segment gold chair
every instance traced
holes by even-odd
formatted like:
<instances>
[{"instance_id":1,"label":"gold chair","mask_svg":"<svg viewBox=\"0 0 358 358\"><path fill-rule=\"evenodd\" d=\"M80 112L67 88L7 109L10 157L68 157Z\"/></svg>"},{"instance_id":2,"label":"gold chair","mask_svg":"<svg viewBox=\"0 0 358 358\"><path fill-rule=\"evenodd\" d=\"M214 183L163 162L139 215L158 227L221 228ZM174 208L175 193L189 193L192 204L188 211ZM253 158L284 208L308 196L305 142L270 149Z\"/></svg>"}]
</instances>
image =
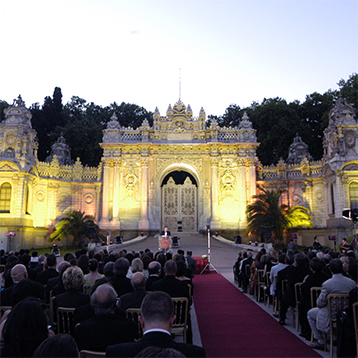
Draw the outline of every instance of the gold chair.
<instances>
[{"instance_id":1,"label":"gold chair","mask_svg":"<svg viewBox=\"0 0 358 358\"><path fill-rule=\"evenodd\" d=\"M266 301L268 309L270 305L270 284L271 286L270 277L270 271L268 271L267 273L266 271L265 281L265 285L267 289L264 290L264 304Z\"/></svg>"},{"instance_id":2,"label":"gold chair","mask_svg":"<svg viewBox=\"0 0 358 358\"><path fill-rule=\"evenodd\" d=\"M188 317L189 307L189 302L187 298L185 297L180 297L176 298L172 298L172 299L174 306L174 312L176 316L176 318L173 324L172 331L171 333L174 335L183 335L183 342L186 343L186 338Z\"/></svg>"},{"instance_id":3,"label":"gold chair","mask_svg":"<svg viewBox=\"0 0 358 358\"><path fill-rule=\"evenodd\" d=\"M141 324L138 318L140 314L140 308L127 308L126 311L126 317L129 319L133 320L137 325L137 329L136 340L138 340L142 337L143 333L142 329Z\"/></svg>"},{"instance_id":4,"label":"gold chair","mask_svg":"<svg viewBox=\"0 0 358 358\"><path fill-rule=\"evenodd\" d=\"M90 296L91 296L91 292L92 290L93 284L84 284L83 287L83 293L85 293L89 295Z\"/></svg>"},{"instance_id":5,"label":"gold chair","mask_svg":"<svg viewBox=\"0 0 358 358\"><path fill-rule=\"evenodd\" d=\"M299 282L294 285L295 293L295 300L296 304L295 307L291 307L291 311L293 316L293 326L296 326L296 330L298 333L299 323L299 302L301 294L301 288L302 282Z\"/></svg>"},{"instance_id":6,"label":"gold chair","mask_svg":"<svg viewBox=\"0 0 358 358\"><path fill-rule=\"evenodd\" d=\"M311 307L312 308L316 307L316 302L322 290L322 287L311 287L310 291ZM311 333L311 342L313 342L314 338L312 330Z\"/></svg>"},{"instance_id":7,"label":"gold chair","mask_svg":"<svg viewBox=\"0 0 358 358\"><path fill-rule=\"evenodd\" d=\"M7 310L11 310L12 308L12 306L0 306L0 319Z\"/></svg>"},{"instance_id":8,"label":"gold chair","mask_svg":"<svg viewBox=\"0 0 358 358\"><path fill-rule=\"evenodd\" d=\"M72 335L73 337L74 329L74 314L75 308L58 307L57 310L57 332L58 334L63 333L68 333Z\"/></svg>"},{"instance_id":9,"label":"gold chair","mask_svg":"<svg viewBox=\"0 0 358 358\"><path fill-rule=\"evenodd\" d=\"M330 325L330 330L329 334L330 338L330 358L334 357L333 356L333 333L337 323L337 319L336 316L338 312L343 310L345 307L349 305L349 294L347 293L345 294L329 294L327 298L328 304L329 313Z\"/></svg>"},{"instance_id":10,"label":"gold chair","mask_svg":"<svg viewBox=\"0 0 358 358\"><path fill-rule=\"evenodd\" d=\"M54 317L55 312L54 311L54 302L56 298L56 296L52 296L52 290L50 291L49 302L49 318L51 327L53 327L55 326Z\"/></svg>"},{"instance_id":11,"label":"gold chair","mask_svg":"<svg viewBox=\"0 0 358 358\"><path fill-rule=\"evenodd\" d=\"M275 316L279 310L279 301L277 297L276 292L275 295L273 297L273 313ZM277 287L277 276L278 275L274 276L275 287Z\"/></svg>"},{"instance_id":12,"label":"gold chair","mask_svg":"<svg viewBox=\"0 0 358 358\"><path fill-rule=\"evenodd\" d=\"M356 351L358 355L358 302L355 302L353 305L353 313L354 325L355 333L356 347Z\"/></svg>"},{"instance_id":13,"label":"gold chair","mask_svg":"<svg viewBox=\"0 0 358 358\"><path fill-rule=\"evenodd\" d=\"M257 269L257 284L256 289L257 287L257 292L256 299L257 297L257 302L260 303L261 299L261 291L263 291L263 295L264 297L264 293L266 284L265 280L264 271L263 269L259 269L258 271Z\"/></svg>"},{"instance_id":14,"label":"gold chair","mask_svg":"<svg viewBox=\"0 0 358 358\"><path fill-rule=\"evenodd\" d=\"M99 352L87 350L81 350L80 353L80 358L87 358L104 357L106 354L106 352Z\"/></svg>"}]
</instances>

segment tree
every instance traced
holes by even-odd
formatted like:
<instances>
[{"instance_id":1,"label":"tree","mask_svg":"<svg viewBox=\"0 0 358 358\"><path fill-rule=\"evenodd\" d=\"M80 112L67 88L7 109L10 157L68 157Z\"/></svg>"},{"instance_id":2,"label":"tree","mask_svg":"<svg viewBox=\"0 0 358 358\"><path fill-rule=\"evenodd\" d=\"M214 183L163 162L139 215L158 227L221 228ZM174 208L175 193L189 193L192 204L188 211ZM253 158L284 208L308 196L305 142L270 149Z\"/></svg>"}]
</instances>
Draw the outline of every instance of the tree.
<instances>
[{"instance_id":1,"label":"tree","mask_svg":"<svg viewBox=\"0 0 358 358\"><path fill-rule=\"evenodd\" d=\"M333 108L336 95L333 91L326 91L323 95L316 92L306 96L305 101L298 107L298 111L300 118L300 126L299 133L303 141L308 145L310 154L312 155L315 160L321 160L323 153L323 144L324 130L328 125L329 118L328 117L329 111Z\"/></svg>"},{"instance_id":2,"label":"tree","mask_svg":"<svg viewBox=\"0 0 358 358\"><path fill-rule=\"evenodd\" d=\"M278 98L264 99L261 104L253 103L251 107L246 110L250 120L257 131L257 140L260 144L257 154L263 165L276 164L280 158L287 159L289 147L292 143L294 138L299 131L300 121L297 111L298 102L288 104L283 98Z\"/></svg>"},{"instance_id":3,"label":"tree","mask_svg":"<svg viewBox=\"0 0 358 358\"><path fill-rule=\"evenodd\" d=\"M255 201L247 206L246 211L248 224L247 229L248 234L260 235L264 228L271 228L276 240L281 243L283 240L283 233L286 229L303 226L311 227L310 213L308 209L302 206L295 206L290 208L286 205L280 203L281 196L286 191L280 189L276 191L260 188L261 192L253 197Z\"/></svg>"},{"instance_id":4,"label":"tree","mask_svg":"<svg viewBox=\"0 0 358 358\"><path fill-rule=\"evenodd\" d=\"M0 122L4 120L5 118L4 110L9 107L9 105L6 101L0 100Z\"/></svg>"},{"instance_id":5,"label":"tree","mask_svg":"<svg viewBox=\"0 0 358 358\"><path fill-rule=\"evenodd\" d=\"M54 143L53 138L53 132L59 127L63 126L65 122L63 113L62 98L61 88L55 87L52 99L49 95L45 97L43 105L41 109L39 103L36 103L31 106L30 109L32 113L32 124L37 133L39 144L38 157L40 161L45 161L47 156L50 154L51 146Z\"/></svg>"},{"instance_id":6,"label":"tree","mask_svg":"<svg viewBox=\"0 0 358 358\"><path fill-rule=\"evenodd\" d=\"M91 228L96 227L92 216L88 215L85 215L85 213L80 211L72 211L74 212L67 213L65 217L60 220L56 226L55 231L50 235L49 240L50 242L59 241L67 237L72 236L73 238L73 246L82 246L86 242L86 238L90 227Z\"/></svg>"},{"instance_id":7,"label":"tree","mask_svg":"<svg viewBox=\"0 0 358 358\"><path fill-rule=\"evenodd\" d=\"M357 111L358 107L358 74L356 73L352 73L354 74L350 75L348 80L341 79L338 83L340 90L341 95L345 98L347 98L348 103L353 104L353 106Z\"/></svg>"}]
</instances>

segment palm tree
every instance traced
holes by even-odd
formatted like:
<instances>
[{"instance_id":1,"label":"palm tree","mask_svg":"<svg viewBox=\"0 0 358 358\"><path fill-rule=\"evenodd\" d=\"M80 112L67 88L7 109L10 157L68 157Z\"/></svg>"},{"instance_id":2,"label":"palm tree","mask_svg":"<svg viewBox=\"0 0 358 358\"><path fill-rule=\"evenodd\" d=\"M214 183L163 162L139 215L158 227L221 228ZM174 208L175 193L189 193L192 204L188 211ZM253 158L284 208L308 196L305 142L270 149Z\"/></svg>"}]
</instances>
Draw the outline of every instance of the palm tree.
<instances>
[{"instance_id":1,"label":"palm tree","mask_svg":"<svg viewBox=\"0 0 358 358\"><path fill-rule=\"evenodd\" d=\"M270 228L276 239L279 243L283 241L283 233L286 229L303 226L312 227L310 216L310 211L306 208L302 206L295 206L290 208L286 205L280 204L280 199L285 190L280 189L276 191L267 190L260 187L261 192L253 197L255 201L247 206L246 212L248 223L247 230L248 234L254 234L259 236L264 228Z\"/></svg>"},{"instance_id":2,"label":"palm tree","mask_svg":"<svg viewBox=\"0 0 358 358\"><path fill-rule=\"evenodd\" d=\"M96 227L92 216L88 215L85 215L85 213L80 211L73 211L66 214L66 216L60 220L56 226L55 231L49 236L49 241L60 241L66 237L71 236L73 237L73 246L79 246L84 243L89 228Z\"/></svg>"}]
</instances>

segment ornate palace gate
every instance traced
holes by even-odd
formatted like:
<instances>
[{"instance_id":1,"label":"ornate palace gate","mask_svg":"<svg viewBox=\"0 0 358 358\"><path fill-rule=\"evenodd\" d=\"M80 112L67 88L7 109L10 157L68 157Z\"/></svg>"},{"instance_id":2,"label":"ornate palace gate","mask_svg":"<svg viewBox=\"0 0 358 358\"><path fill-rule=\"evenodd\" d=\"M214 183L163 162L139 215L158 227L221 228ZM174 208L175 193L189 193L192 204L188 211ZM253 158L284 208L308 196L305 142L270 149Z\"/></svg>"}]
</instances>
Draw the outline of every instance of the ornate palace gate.
<instances>
[{"instance_id":1,"label":"ornate palace gate","mask_svg":"<svg viewBox=\"0 0 358 358\"><path fill-rule=\"evenodd\" d=\"M184 184L176 184L172 176L170 177L167 183L162 188L162 227L167 226L171 232L197 232L197 187L194 185L189 177L185 178Z\"/></svg>"}]
</instances>

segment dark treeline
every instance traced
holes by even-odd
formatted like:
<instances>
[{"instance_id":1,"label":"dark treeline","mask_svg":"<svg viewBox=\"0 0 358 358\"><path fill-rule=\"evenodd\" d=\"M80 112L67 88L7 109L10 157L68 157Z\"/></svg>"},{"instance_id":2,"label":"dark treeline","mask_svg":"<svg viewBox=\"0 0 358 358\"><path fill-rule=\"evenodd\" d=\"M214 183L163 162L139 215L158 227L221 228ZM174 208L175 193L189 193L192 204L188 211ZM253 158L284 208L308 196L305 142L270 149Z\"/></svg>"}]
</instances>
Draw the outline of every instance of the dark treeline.
<instances>
[{"instance_id":1,"label":"dark treeline","mask_svg":"<svg viewBox=\"0 0 358 358\"><path fill-rule=\"evenodd\" d=\"M346 80L342 79L338 82L339 90L335 91L329 90L322 94L315 92L306 96L304 103L297 101L288 103L282 98L276 98L264 99L261 103L253 102L249 108L242 108L238 105L232 103L222 116L209 115L207 124L210 125L212 118L216 119L220 126L237 126L246 111L257 132L257 138L260 145L256 153L263 165L276 164L280 158L287 159L289 147L297 133L309 147L310 153L316 161L322 158L323 150L322 142L324 129L328 126L328 115L340 93L357 109L358 101L358 74L354 73ZM32 121L33 128L37 131L39 144L38 159L43 162L50 153L51 147L62 133L71 149L72 159L79 157L83 165L97 166L101 160L102 152L99 144L102 140L102 133L114 112L117 116L121 126L138 128L145 118L153 125L152 113L137 105L122 102L119 106L116 102L104 107L91 103L74 95L69 102L63 105L61 89L56 87L52 96L45 97L43 105L36 103L30 107L33 116ZM7 102L0 100L1 121L4 119L4 109L9 106Z\"/></svg>"}]
</instances>

